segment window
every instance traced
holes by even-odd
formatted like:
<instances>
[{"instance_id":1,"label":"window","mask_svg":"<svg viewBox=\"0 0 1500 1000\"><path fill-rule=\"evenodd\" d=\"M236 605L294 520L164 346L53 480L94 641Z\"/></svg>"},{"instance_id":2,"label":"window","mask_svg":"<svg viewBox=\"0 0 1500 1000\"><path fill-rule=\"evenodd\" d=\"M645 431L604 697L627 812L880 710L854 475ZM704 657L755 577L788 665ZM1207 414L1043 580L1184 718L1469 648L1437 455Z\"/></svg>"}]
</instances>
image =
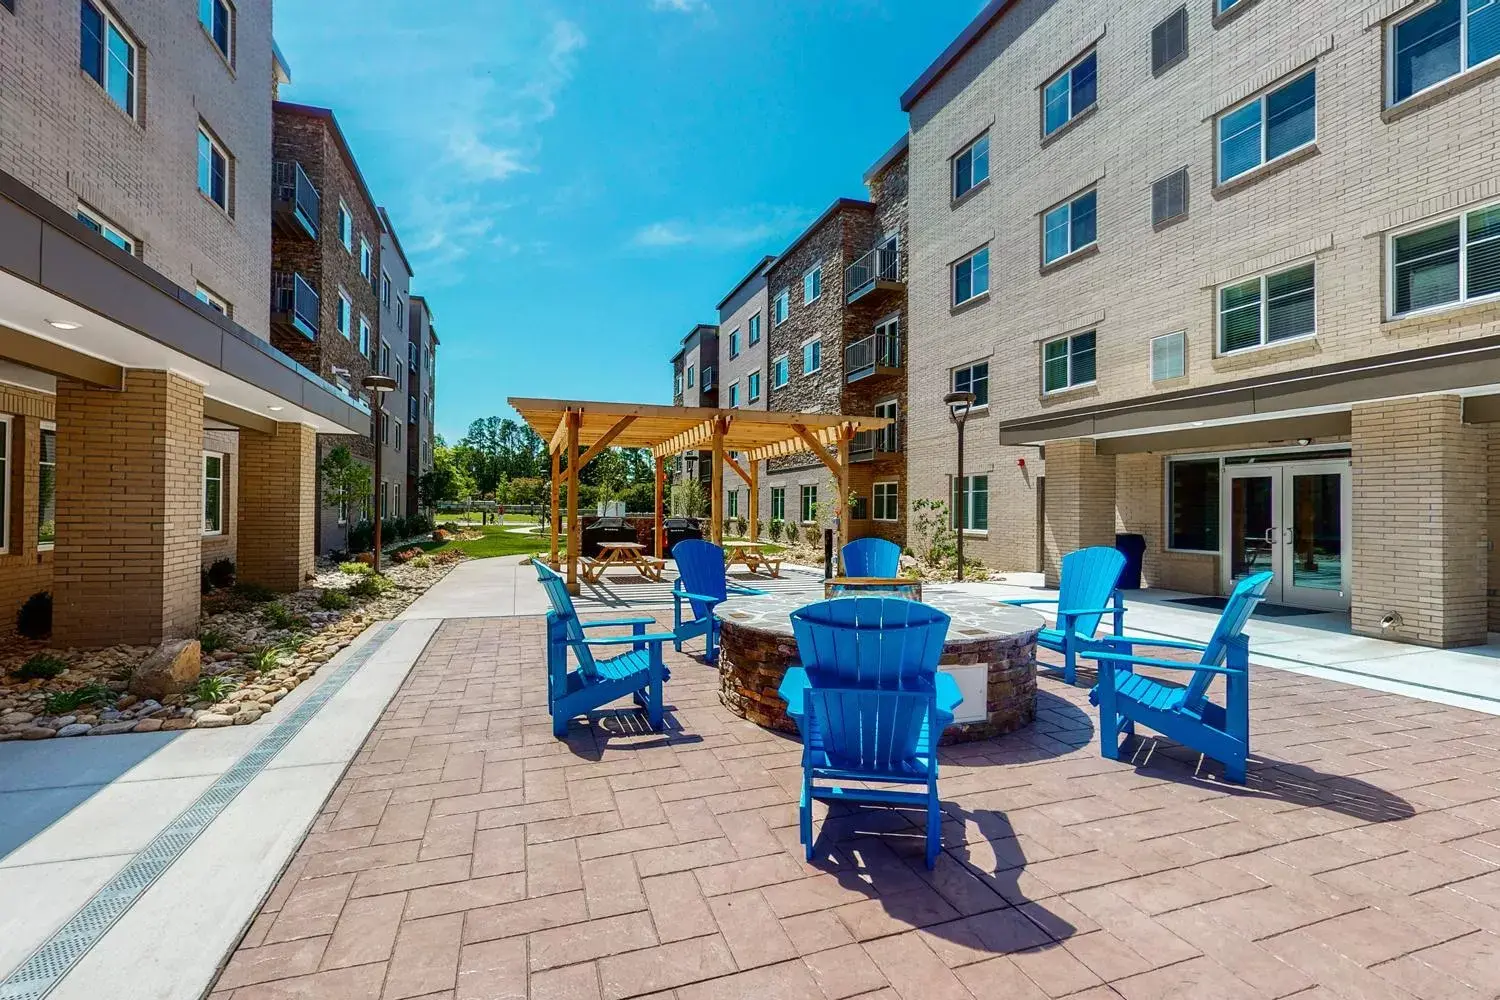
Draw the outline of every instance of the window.
<instances>
[{"instance_id":1,"label":"window","mask_svg":"<svg viewBox=\"0 0 1500 1000\"><path fill-rule=\"evenodd\" d=\"M1389 103L1395 104L1453 77L1500 57L1500 3L1495 0L1441 0L1391 26L1387 44L1389 56Z\"/></svg>"},{"instance_id":2,"label":"window","mask_svg":"<svg viewBox=\"0 0 1500 1000\"><path fill-rule=\"evenodd\" d=\"M873 416L889 419L890 423L884 428L874 433L876 451L891 453L899 452L899 423L898 418L899 408L897 400L891 399L876 404L873 409Z\"/></svg>"},{"instance_id":3,"label":"window","mask_svg":"<svg viewBox=\"0 0 1500 1000\"><path fill-rule=\"evenodd\" d=\"M819 263L807 271L803 276L804 296L804 304L810 304L818 300L822 293L822 265Z\"/></svg>"},{"instance_id":4,"label":"window","mask_svg":"<svg viewBox=\"0 0 1500 1000\"><path fill-rule=\"evenodd\" d=\"M226 60L233 61L233 42L234 12L227 0L199 0L199 14L200 22L209 36Z\"/></svg>"},{"instance_id":5,"label":"window","mask_svg":"<svg viewBox=\"0 0 1500 1000\"><path fill-rule=\"evenodd\" d=\"M1316 140L1316 71L1310 71L1296 79L1219 115L1216 122L1218 141L1218 181L1222 183L1309 145Z\"/></svg>"},{"instance_id":6,"label":"window","mask_svg":"<svg viewBox=\"0 0 1500 1000\"><path fill-rule=\"evenodd\" d=\"M897 521L899 516L898 482L886 482L873 484L874 519L880 521Z\"/></svg>"},{"instance_id":7,"label":"window","mask_svg":"<svg viewBox=\"0 0 1500 1000\"><path fill-rule=\"evenodd\" d=\"M686 383L688 388L694 387L694 381L695 377L694 366L689 365L686 370Z\"/></svg>"},{"instance_id":8,"label":"window","mask_svg":"<svg viewBox=\"0 0 1500 1000\"><path fill-rule=\"evenodd\" d=\"M726 498L726 513L728 517L737 517L739 514L739 489L732 489L727 491Z\"/></svg>"},{"instance_id":9,"label":"window","mask_svg":"<svg viewBox=\"0 0 1500 1000\"><path fill-rule=\"evenodd\" d=\"M91 0L80 0L80 66L83 72L93 79L128 116L135 117L137 100L137 47L123 27Z\"/></svg>"},{"instance_id":10,"label":"window","mask_svg":"<svg viewBox=\"0 0 1500 1000\"><path fill-rule=\"evenodd\" d=\"M1391 266L1389 301L1392 317L1500 296L1500 203L1466 212L1459 216L1419 230L1392 237L1389 255Z\"/></svg>"},{"instance_id":11,"label":"window","mask_svg":"<svg viewBox=\"0 0 1500 1000\"><path fill-rule=\"evenodd\" d=\"M752 346L756 345L761 339L761 314L757 312L749 318L747 325L748 335L748 343Z\"/></svg>"},{"instance_id":12,"label":"window","mask_svg":"<svg viewBox=\"0 0 1500 1000\"><path fill-rule=\"evenodd\" d=\"M759 371L749 373L747 379L748 401L753 403L759 400L761 395L761 375Z\"/></svg>"},{"instance_id":13,"label":"window","mask_svg":"<svg viewBox=\"0 0 1500 1000\"><path fill-rule=\"evenodd\" d=\"M1158 75L1174 65L1186 55L1188 23L1186 6L1180 8L1156 26L1152 34L1152 73Z\"/></svg>"},{"instance_id":14,"label":"window","mask_svg":"<svg viewBox=\"0 0 1500 1000\"><path fill-rule=\"evenodd\" d=\"M223 533L224 506L223 488L225 477L225 457L222 453L205 452L203 458L203 521L202 534L207 535L218 535Z\"/></svg>"},{"instance_id":15,"label":"window","mask_svg":"<svg viewBox=\"0 0 1500 1000\"><path fill-rule=\"evenodd\" d=\"M1220 548L1220 463L1218 459L1200 460L1168 461L1167 488L1168 548L1174 550L1217 553Z\"/></svg>"},{"instance_id":16,"label":"window","mask_svg":"<svg viewBox=\"0 0 1500 1000\"><path fill-rule=\"evenodd\" d=\"M399 453L402 450L404 425L399 421L393 421L394 431L394 450Z\"/></svg>"},{"instance_id":17,"label":"window","mask_svg":"<svg viewBox=\"0 0 1500 1000\"><path fill-rule=\"evenodd\" d=\"M817 485L801 485L800 490L800 520L805 523L810 523L816 521L817 515L818 489Z\"/></svg>"},{"instance_id":18,"label":"window","mask_svg":"<svg viewBox=\"0 0 1500 1000\"><path fill-rule=\"evenodd\" d=\"M361 356L369 357L371 346L371 326L368 320L362 315L359 322L359 338L358 345Z\"/></svg>"},{"instance_id":19,"label":"window","mask_svg":"<svg viewBox=\"0 0 1500 1000\"><path fill-rule=\"evenodd\" d=\"M867 520L869 517L869 505L868 500L864 495L855 494L850 497L849 512L849 516L851 520Z\"/></svg>"},{"instance_id":20,"label":"window","mask_svg":"<svg viewBox=\"0 0 1500 1000\"><path fill-rule=\"evenodd\" d=\"M986 294L989 289L989 247L984 247L953 264L953 305L959 305Z\"/></svg>"},{"instance_id":21,"label":"window","mask_svg":"<svg viewBox=\"0 0 1500 1000\"><path fill-rule=\"evenodd\" d=\"M1088 331L1046 342L1043 346L1043 391L1049 393L1094 383L1096 378L1096 331Z\"/></svg>"},{"instance_id":22,"label":"window","mask_svg":"<svg viewBox=\"0 0 1500 1000\"><path fill-rule=\"evenodd\" d=\"M804 375L813 374L821 369L821 339L807 341L802 346L802 366Z\"/></svg>"},{"instance_id":23,"label":"window","mask_svg":"<svg viewBox=\"0 0 1500 1000\"><path fill-rule=\"evenodd\" d=\"M989 179L989 138L987 133L978 138L953 158L953 197L957 199Z\"/></svg>"},{"instance_id":24,"label":"window","mask_svg":"<svg viewBox=\"0 0 1500 1000\"><path fill-rule=\"evenodd\" d=\"M353 250L353 223L352 214L347 206L341 199L338 206L337 229L339 238L345 249L352 254Z\"/></svg>"},{"instance_id":25,"label":"window","mask_svg":"<svg viewBox=\"0 0 1500 1000\"><path fill-rule=\"evenodd\" d=\"M75 214L78 221L120 249L135 256L138 244L135 238L116 225L110 222L102 215L80 203Z\"/></svg>"},{"instance_id":26,"label":"window","mask_svg":"<svg viewBox=\"0 0 1500 1000\"><path fill-rule=\"evenodd\" d=\"M196 287L195 295L199 300L226 317L233 317L232 306L224 299L199 282Z\"/></svg>"},{"instance_id":27,"label":"window","mask_svg":"<svg viewBox=\"0 0 1500 1000\"><path fill-rule=\"evenodd\" d=\"M38 509L38 549L53 549L56 536L56 429L55 424L44 422L40 425L38 475L39 504Z\"/></svg>"},{"instance_id":28,"label":"window","mask_svg":"<svg viewBox=\"0 0 1500 1000\"><path fill-rule=\"evenodd\" d=\"M9 538L8 531L10 520L9 504L10 500L9 486L11 465L10 467L12 417L0 413L0 554L7 553L9 549Z\"/></svg>"},{"instance_id":29,"label":"window","mask_svg":"<svg viewBox=\"0 0 1500 1000\"><path fill-rule=\"evenodd\" d=\"M779 326L789 318L789 290L783 289L776 297L773 303L773 324Z\"/></svg>"},{"instance_id":30,"label":"window","mask_svg":"<svg viewBox=\"0 0 1500 1000\"><path fill-rule=\"evenodd\" d=\"M681 396L683 389L683 375L679 372L674 374L674 396Z\"/></svg>"},{"instance_id":31,"label":"window","mask_svg":"<svg viewBox=\"0 0 1500 1000\"><path fill-rule=\"evenodd\" d=\"M729 339L729 343L730 359L740 356L740 330L737 329L731 332Z\"/></svg>"},{"instance_id":32,"label":"window","mask_svg":"<svg viewBox=\"0 0 1500 1000\"><path fill-rule=\"evenodd\" d=\"M340 288L336 305L336 329L348 339L351 334L352 301L349 296L344 290Z\"/></svg>"},{"instance_id":33,"label":"window","mask_svg":"<svg viewBox=\"0 0 1500 1000\"><path fill-rule=\"evenodd\" d=\"M382 375L390 375L391 367L391 352L390 345L382 340L380 349L379 360L379 373Z\"/></svg>"},{"instance_id":34,"label":"window","mask_svg":"<svg viewBox=\"0 0 1500 1000\"><path fill-rule=\"evenodd\" d=\"M970 392L974 394L974 407L986 406L988 402L988 362L981 362L957 369L953 373L952 383L954 392Z\"/></svg>"},{"instance_id":35,"label":"window","mask_svg":"<svg viewBox=\"0 0 1500 1000\"><path fill-rule=\"evenodd\" d=\"M373 257L371 247L367 240L362 237L360 241L360 268L362 276L368 280L372 277Z\"/></svg>"},{"instance_id":36,"label":"window","mask_svg":"<svg viewBox=\"0 0 1500 1000\"><path fill-rule=\"evenodd\" d=\"M381 300L384 308L389 309L392 303L392 296L391 292L392 288L391 280L388 273L382 270L381 295Z\"/></svg>"},{"instance_id":37,"label":"window","mask_svg":"<svg viewBox=\"0 0 1500 1000\"><path fill-rule=\"evenodd\" d=\"M1188 214L1189 193L1188 168L1184 167L1177 171L1155 182L1152 189L1152 209L1153 225L1158 227Z\"/></svg>"},{"instance_id":38,"label":"window","mask_svg":"<svg viewBox=\"0 0 1500 1000\"><path fill-rule=\"evenodd\" d=\"M772 388L781 388L788 384L789 378L789 355L781 355L772 362Z\"/></svg>"},{"instance_id":39,"label":"window","mask_svg":"<svg viewBox=\"0 0 1500 1000\"><path fill-rule=\"evenodd\" d=\"M1087 110L1095 105L1097 97L1097 53L1090 51L1061 72L1046 84L1043 91L1044 111L1043 131L1045 136L1049 136Z\"/></svg>"},{"instance_id":40,"label":"window","mask_svg":"<svg viewBox=\"0 0 1500 1000\"><path fill-rule=\"evenodd\" d=\"M1045 264L1050 264L1094 245L1097 237L1097 192L1091 190L1047 212L1044 217L1043 258Z\"/></svg>"},{"instance_id":41,"label":"window","mask_svg":"<svg viewBox=\"0 0 1500 1000\"><path fill-rule=\"evenodd\" d=\"M784 487L771 487L771 517L775 520L785 520L786 491Z\"/></svg>"},{"instance_id":42,"label":"window","mask_svg":"<svg viewBox=\"0 0 1500 1000\"><path fill-rule=\"evenodd\" d=\"M737 408L739 404L739 383L737 381L729 386L729 408Z\"/></svg>"},{"instance_id":43,"label":"window","mask_svg":"<svg viewBox=\"0 0 1500 1000\"><path fill-rule=\"evenodd\" d=\"M406 309L404 300L398 295L396 298L395 321L398 330L403 330L406 316Z\"/></svg>"},{"instance_id":44,"label":"window","mask_svg":"<svg viewBox=\"0 0 1500 1000\"><path fill-rule=\"evenodd\" d=\"M1154 338L1151 342L1151 378L1154 383L1182 377L1185 373L1185 347L1186 333L1182 331Z\"/></svg>"},{"instance_id":45,"label":"window","mask_svg":"<svg viewBox=\"0 0 1500 1000\"><path fill-rule=\"evenodd\" d=\"M956 530L959 526L958 510L961 497L964 505L964 531L988 531L988 475L965 477L961 480L954 478L951 483L951 493L950 526Z\"/></svg>"},{"instance_id":46,"label":"window","mask_svg":"<svg viewBox=\"0 0 1500 1000\"><path fill-rule=\"evenodd\" d=\"M1227 353L1315 333L1315 265L1310 263L1223 287L1219 291L1219 353Z\"/></svg>"},{"instance_id":47,"label":"window","mask_svg":"<svg viewBox=\"0 0 1500 1000\"><path fill-rule=\"evenodd\" d=\"M201 123L198 132L198 187L201 192L224 211L229 212L229 193L230 161L227 153Z\"/></svg>"},{"instance_id":48,"label":"window","mask_svg":"<svg viewBox=\"0 0 1500 1000\"><path fill-rule=\"evenodd\" d=\"M1215 0L1215 10L1216 14L1223 14L1239 4L1243 0Z\"/></svg>"}]
</instances>

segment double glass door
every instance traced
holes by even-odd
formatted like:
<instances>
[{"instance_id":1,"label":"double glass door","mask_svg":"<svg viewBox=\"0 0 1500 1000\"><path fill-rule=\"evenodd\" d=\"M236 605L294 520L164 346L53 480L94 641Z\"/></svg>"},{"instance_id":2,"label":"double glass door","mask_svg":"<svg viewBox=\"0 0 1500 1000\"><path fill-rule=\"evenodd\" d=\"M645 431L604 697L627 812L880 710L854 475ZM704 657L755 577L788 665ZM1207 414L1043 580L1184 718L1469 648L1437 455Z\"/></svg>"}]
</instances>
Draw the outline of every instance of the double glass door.
<instances>
[{"instance_id":1,"label":"double glass door","mask_svg":"<svg viewBox=\"0 0 1500 1000\"><path fill-rule=\"evenodd\" d=\"M1266 598L1269 602L1332 610L1345 610L1349 608L1350 500L1350 463L1347 459L1225 466L1222 537L1227 551L1222 561L1226 594L1243 577L1269 570L1275 574Z\"/></svg>"}]
</instances>

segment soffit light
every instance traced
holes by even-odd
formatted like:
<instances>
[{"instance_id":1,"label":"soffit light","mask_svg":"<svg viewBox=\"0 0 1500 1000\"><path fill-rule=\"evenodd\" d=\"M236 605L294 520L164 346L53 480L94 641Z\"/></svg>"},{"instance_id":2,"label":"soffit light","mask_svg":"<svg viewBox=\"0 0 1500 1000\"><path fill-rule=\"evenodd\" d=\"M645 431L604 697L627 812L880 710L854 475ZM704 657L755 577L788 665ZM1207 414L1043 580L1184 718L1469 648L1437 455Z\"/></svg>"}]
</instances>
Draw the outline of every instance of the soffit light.
<instances>
[{"instance_id":1,"label":"soffit light","mask_svg":"<svg viewBox=\"0 0 1500 1000\"><path fill-rule=\"evenodd\" d=\"M54 320L48 319L48 324L58 329L70 331L79 329L81 325L76 322L61 320Z\"/></svg>"}]
</instances>

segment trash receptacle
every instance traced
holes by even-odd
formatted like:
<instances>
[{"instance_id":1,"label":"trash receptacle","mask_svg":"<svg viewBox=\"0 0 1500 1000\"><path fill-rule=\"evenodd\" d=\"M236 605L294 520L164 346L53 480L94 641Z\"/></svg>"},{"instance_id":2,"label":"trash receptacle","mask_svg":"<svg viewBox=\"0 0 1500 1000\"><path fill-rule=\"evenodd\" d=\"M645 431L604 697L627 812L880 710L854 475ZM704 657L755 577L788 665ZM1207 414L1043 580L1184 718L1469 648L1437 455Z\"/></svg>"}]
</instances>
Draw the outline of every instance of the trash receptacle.
<instances>
[{"instance_id":1,"label":"trash receptacle","mask_svg":"<svg viewBox=\"0 0 1500 1000\"><path fill-rule=\"evenodd\" d=\"M1123 589L1139 589L1141 585L1142 564L1146 545L1145 537L1140 534L1117 534L1115 548L1125 557L1125 565L1120 578L1119 587Z\"/></svg>"}]
</instances>

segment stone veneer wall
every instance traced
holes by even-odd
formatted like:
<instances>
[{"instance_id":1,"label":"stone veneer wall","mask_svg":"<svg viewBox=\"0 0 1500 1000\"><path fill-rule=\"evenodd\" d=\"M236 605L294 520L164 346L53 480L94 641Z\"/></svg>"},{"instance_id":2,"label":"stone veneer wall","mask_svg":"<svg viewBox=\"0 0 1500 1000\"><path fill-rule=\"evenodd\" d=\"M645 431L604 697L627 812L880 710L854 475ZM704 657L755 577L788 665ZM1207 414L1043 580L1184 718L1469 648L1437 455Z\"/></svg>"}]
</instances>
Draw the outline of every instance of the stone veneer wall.
<instances>
[{"instance_id":1,"label":"stone veneer wall","mask_svg":"<svg viewBox=\"0 0 1500 1000\"><path fill-rule=\"evenodd\" d=\"M5 470L10 507L7 551L0 555L0 640L15 636L16 612L32 594L51 589L53 574L53 552L38 550L40 423L55 418L54 396L7 385L0 385L0 414L10 415L11 439Z\"/></svg>"}]
</instances>

